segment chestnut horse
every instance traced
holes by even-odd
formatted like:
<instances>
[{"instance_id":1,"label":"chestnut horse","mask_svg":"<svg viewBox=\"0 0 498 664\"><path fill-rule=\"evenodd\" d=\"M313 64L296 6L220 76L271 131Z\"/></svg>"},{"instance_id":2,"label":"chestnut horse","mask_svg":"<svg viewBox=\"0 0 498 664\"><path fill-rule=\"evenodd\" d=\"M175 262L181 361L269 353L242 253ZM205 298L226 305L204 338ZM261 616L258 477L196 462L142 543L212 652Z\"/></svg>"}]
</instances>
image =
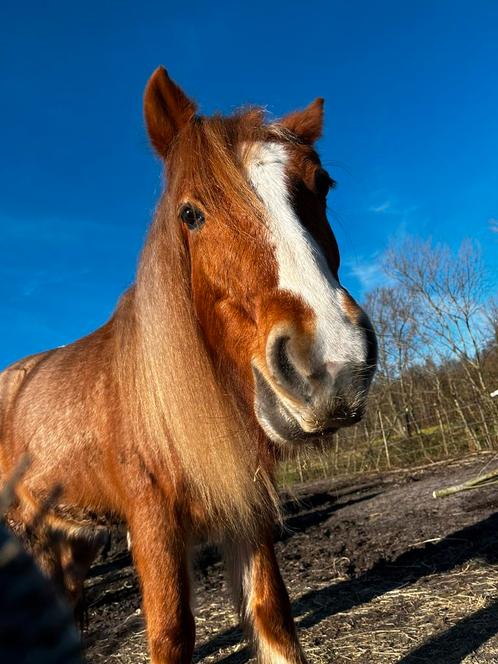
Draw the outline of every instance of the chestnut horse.
<instances>
[{"instance_id":1,"label":"chestnut horse","mask_svg":"<svg viewBox=\"0 0 498 664\"><path fill-rule=\"evenodd\" d=\"M82 578L97 551L100 540L80 514L114 514L126 521L131 538L133 558L141 581L151 657L154 664L191 662L194 643L194 619L190 608L189 549L201 538L209 538L223 547L238 609L261 663L302 664L307 661L296 636L289 599L277 565L272 540L272 526L278 514L274 475L276 462L290 451L321 440L361 418L376 361L375 337L365 314L338 281L339 252L326 216L326 196L334 182L322 166L314 146L322 131L323 100L318 99L305 109L272 123L265 122L262 109L250 109L227 118L198 116L194 104L160 67L147 84L144 103L146 124L152 145L164 162L167 182L141 256L135 284L123 295L110 321L92 334L69 345L21 360L1 373L1 471L8 474L25 453L32 460L19 491L14 520L25 523L55 484L64 490L48 521L57 551L43 561L46 571L58 577L74 599L80 591Z\"/></svg>"}]
</instances>

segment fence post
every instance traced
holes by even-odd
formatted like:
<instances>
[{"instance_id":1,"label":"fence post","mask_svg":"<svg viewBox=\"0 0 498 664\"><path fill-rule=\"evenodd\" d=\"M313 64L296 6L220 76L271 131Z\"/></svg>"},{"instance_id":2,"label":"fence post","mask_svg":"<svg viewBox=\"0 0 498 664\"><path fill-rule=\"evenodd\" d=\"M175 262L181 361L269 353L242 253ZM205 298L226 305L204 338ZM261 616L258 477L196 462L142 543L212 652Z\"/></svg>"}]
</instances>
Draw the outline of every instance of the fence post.
<instances>
[{"instance_id":1,"label":"fence post","mask_svg":"<svg viewBox=\"0 0 498 664\"><path fill-rule=\"evenodd\" d=\"M458 412L461 418L470 444L469 449L470 452L476 452L481 450L480 444L477 438L472 430L458 401L454 396L454 401Z\"/></svg>"},{"instance_id":2,"label":"fence post","mask_svg":"<svg viewBox=\"0 0 498 664\"><path fill-rule=\"evenodd\" d=\"M379 409L378 411L378 415L383 439L386 458L387 466L390 470L391 466L389 451L386 437L383 423L381 411Z\"/></svg>"},{"instance_id":3,"label":"fence post","mask_svg":"<svg viewBox=\"0 0 498 664\"><path fill-rule=\"evenodd\" d=\"M335 438L334 459L334 469L337 474L339 469L338 465L339 447L339 435L335 433Z\"/></svg>"},{"instance_id":4,"label":"fence post","mask_svg":"<svg viewBox=\"0 0 498 664\"><path fill-rule=\"evenodd\" d=\"M321 449L321 453L319 455L319 461L322 468L322 473L325 480L329 477L328 467L328 463L326 461L325 447L323 442L321 442L320 445Z\"/></svg>"},{"instance_id":5,"label":"fence post","mask_svg":"<svg viewBox=\"0 0 498 664\"><path fill-rule=\"evenodd\" d=\"M297 458L297 462L299 475L301 483L305 482L304 481L302 466L301 461L301 456L299 452L298 451Z\"/></svg>"},{"instance_id":6,"label":"fence post","mask_svg":"<svg viewBox=\"0 0 498 664\"><path fill-rule=\"evenodd\" d=\"M444 451L447 458L449 454L444 427L442 421L441 415L438 408L436 404L435 403L435 408L440 429L442 437Z\"/></svg>"},{"instance_id":7,"label":"fence post","mask_svg":"<svg viewBox=\"0 0 498 664\"><path fill-rule=\"evenodd\" d=\"M480 413L483 426L485 432L489 450L490 449L493 449L494 446L486 420L485 416L480 404L478 403L477 402L477 406Z\"/></svg>"}]
</instances>

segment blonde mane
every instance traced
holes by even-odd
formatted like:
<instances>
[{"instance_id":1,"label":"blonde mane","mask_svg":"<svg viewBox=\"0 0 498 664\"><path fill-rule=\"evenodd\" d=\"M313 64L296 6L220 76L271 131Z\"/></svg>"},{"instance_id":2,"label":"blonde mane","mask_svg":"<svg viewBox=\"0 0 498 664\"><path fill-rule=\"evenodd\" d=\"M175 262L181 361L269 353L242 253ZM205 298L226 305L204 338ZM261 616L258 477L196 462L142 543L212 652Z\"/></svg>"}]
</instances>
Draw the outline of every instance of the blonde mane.
<instances>
[{"instance_id":1,"label":"blonde mane","mask_svg":"<svg viewBox=\"0 0 498 664\"><path fill-rule=\"evenodd\" d=\"M119 344L117 365L122 399L127 406L132 432L146 457L153 454L155 465L165 463L165 470L179 491L186 490L195 499L201 501L203 510L208 513L211 523L234 532L250 534L262 520L273 520L278 513L278 498L268 469L267 454L261 453L261 435L249 414L243 410L222 371L214 367L192 306L189 256L176 217L177 213L167 191L160 203L140 260L136 285L126 300L120 305L121 333L117 335ZM254 198L234 161L233 151L227 149L227 141L234 138L222 133L222 123L211 122L209 129L194 123L187 141L193 155L201 143L207 171L200 173L184 158L180 165L195 181L196 188L208 196L213 187L227 186L233 191L232 201L244 201L247 214L247 202ZM178 173L172 173L168 188L174 187Z\"/></svg>"}]
</instances>

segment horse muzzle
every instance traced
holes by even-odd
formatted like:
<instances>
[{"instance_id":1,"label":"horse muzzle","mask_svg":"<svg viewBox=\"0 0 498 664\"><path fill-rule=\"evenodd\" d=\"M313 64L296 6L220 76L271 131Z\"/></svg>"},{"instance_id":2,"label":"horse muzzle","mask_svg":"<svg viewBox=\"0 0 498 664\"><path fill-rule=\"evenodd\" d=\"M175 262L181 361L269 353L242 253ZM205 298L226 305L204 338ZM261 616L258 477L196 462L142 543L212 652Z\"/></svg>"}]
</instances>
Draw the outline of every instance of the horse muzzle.
<instances>
[{"instance_id":1,"label":"horse muzzle","mask_svg":"<svg viewBox=\"0 0 498 664\"><path fill-rule=\"evenodd\" d=\"M255 413L260 425L271 440L281 444L321 440L341 428L357 423L364 414L369 386L375 370L375 360L365 344L365 356L354 360L320 362L316 357L323 354L315 352L310 347L303 357L302 344L297 343L292 333L278 331L276 335L270 335L267 343L265 363L253 360L252 366L255 385Z\"/></svg>"}]
</instances>

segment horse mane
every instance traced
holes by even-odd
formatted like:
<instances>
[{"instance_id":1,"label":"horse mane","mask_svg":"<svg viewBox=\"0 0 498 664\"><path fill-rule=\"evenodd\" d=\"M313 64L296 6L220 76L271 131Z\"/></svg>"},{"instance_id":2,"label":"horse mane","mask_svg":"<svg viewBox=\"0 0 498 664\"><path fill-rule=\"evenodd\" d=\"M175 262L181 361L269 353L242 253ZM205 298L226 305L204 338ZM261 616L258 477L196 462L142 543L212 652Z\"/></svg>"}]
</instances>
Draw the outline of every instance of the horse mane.
<instances>
[{"instance_id":1,"label":"horse mane","mask_svg":"<svg viewBox=\"0 0 498 664\"><path fill-rule=\"evenodd\" d=\"M211 523L235 533L250 535L265 517L273 519L278 515L278 499L273 484L271 464L253 417L244 410L230 386L229 372L222 366L215 366L196 318L192 303L189 254L177 219L175 203L168 194L185 178L207 206L212 201L213 192L222 192L233 208L241 206L240 214L248 214L248 205L260 214L256 198L242 175L234 149L243 140L262 138L262 112L252 110L234 118L224 119L216 117L191 123L181 134L172 149L168 165L168 188L160 201L140 259L136 284L118 307L117 367L122 407L145 458L153 458L154 466L164 469L178 491L186 491L195 500L199 500Z\"/></svg>"}]
</instances>

